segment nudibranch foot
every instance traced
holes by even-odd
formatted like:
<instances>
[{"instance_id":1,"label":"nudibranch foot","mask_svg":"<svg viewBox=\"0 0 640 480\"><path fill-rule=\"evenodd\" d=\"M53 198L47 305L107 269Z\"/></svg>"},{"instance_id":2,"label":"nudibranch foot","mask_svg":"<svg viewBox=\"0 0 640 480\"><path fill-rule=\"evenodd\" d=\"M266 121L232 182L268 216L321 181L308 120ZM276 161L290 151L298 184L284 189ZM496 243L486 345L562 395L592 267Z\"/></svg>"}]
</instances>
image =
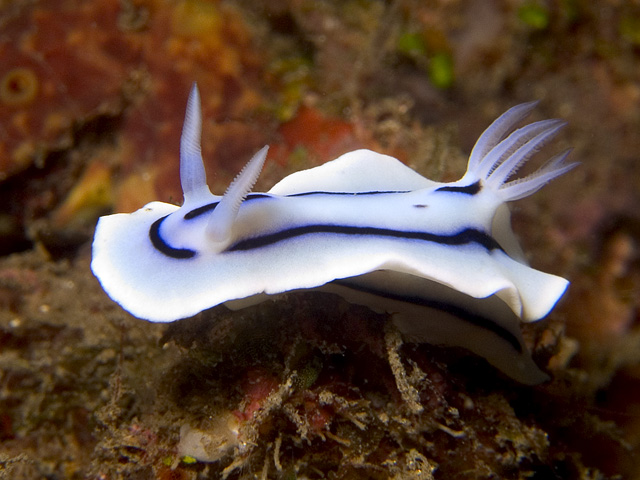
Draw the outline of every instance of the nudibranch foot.
<instances>
[{"instance_id":1,"label":"nudibranch foot","mask_svg":"<svg viewBox=\"0 0 640 480\"><path fill-rule=\"evenodd\" d=\"M453 345L465 348L484 358L491 364L512 378L524 384L533 385L548 380L549 376L540 370L534 362L521 334L518 318L504 302L497 297L474 298L440 284L423 279L418 279L390 271L379 271L364 275L336 281L320 288L324 291L338 294L352 303L365 305L377 311L392 311L392 321L408 342L427 343L438 345Z\"/></svg>"},{"instance_id":2,"label":"nudibranch foot","mask_svg":"<svg viewBox=\"0 0 640 480\"><path fill-rule=\"evenodd\" d=\"M512 230L507 202L530 195L576 165L565 163L569 150L558 154L531 175L512 179L517 170L558 133L565 123L548 119L515 129L535 106L535 102L514 107L501 116L482 134L470 156L467 173L457 182L441 183L426 179L393 157L358 149L323 165L289 175L264 194L251 191L267 156L267 146L259 151L221 197L209 192L200 146L202 118L195 84L189 97L180 147L180 178L184 194L182 207L154 201L136 212L101 217L95 230L91 268L109 296L134 316L160 323L182 319L224 302L236 307L290 291L322 288L390 314L407 339L463 347L483 357L506 374L522 383L533 384L548 378L535 365L520 333L520 323L539 320L548 314L565 292L568 280L529 267Z\"/></svg>"}]
</instances>

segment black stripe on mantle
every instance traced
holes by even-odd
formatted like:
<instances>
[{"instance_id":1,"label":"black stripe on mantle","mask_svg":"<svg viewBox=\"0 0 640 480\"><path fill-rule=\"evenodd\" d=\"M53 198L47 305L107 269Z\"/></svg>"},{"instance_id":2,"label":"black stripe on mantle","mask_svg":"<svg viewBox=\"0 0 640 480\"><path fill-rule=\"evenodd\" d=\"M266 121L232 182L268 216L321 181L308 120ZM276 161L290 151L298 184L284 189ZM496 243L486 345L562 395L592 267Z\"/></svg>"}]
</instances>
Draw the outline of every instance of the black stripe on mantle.
<instances>
[{"instance_id":1,"label":"black stripe on mantle","mask_svg":"<svg viewBox=\"0 0 640 480\"><path fill-rule=\"evenodd\" d=\"M149 230L149 237L154 248L169 257L177 259L189 259L196 256L196 251L184 248L175 248L166 243L160 234L160 228L163 222L169 216L167 215L155 221L151 226Z\"/></svg>"},{"instance_id":2,"label":"black stripe on mantle","mask_svg":"<svg viewBox=\"0 0 640 480\"><path fill-rule=\"evenodd\" d=\"M479 230L471 228L464 229L457 233L449 235L417 231L405 231L374 227L318 224L300 226L241 240L230 246L226 251L247 251L273 245L286 240L306 235L317 234L349 235L382 237L438 243L443 245L456 246L475 243L490 251L495 249L502 250L498 242L489 235Z\"/></svg>"},{"instance_id":3,"label":"black stripe on mantle","mask_svg":"<svg viewBox=\"0 0 640 480\"><path fill-rule=\"evenodd\" d=\"M319 195L342 196L368 196L373 195L396 194L409 193L409 191L378 191L356 192L339 192L317 191L310 191L286 195L283 197L299 197ZM460 193L468 195L474 195L481 191L481 187L480 180L474 183L466 186L445 186L437 188L435 192L447 192ZM214 202L198 207L188 212L184 216L184 220L191 220L204 214L212 212L217 206L219 202ZM269 194L251 193L243 200L244 202L258 199L271 198L277 198Z\"/></svg>"},{"instance_id":4,"label":"black stripe on mantle","mask_svg":"<svg viewBox=\"0 0 640 480\"><path fill-rule=\"evenodd\" d=\"M250 251L274 245L287 240L307 235L326 234L382 237L404 240L421 241L450 246L477 244L489 251L496 250L503 250L496 240L486 233L476 229L470 228L464 229L457 233L449 235L417 231L405 231L374 227L316 224L295 227L241 240L228 247L224 252ZM188 259L196 257L197 251L185 248L175 248L168 244L162 237L160 233L160 226L167 216L154 221L149 230L149 237L154 248L169 257L177 259Z\"/></svg>"},{"instance_id":5,"label":"black stripe on mantle","mask_svg":"<svg viewBox=\"0 0 640 480\"><path fill-rule=\"evenodd\" d=\"M468 195L474 195L480 192L481 188L480 179L474 183L466 186L446 186L440 187L435 190L437 192L449 192L460 193Z\"/></svg>"}]
</instances>

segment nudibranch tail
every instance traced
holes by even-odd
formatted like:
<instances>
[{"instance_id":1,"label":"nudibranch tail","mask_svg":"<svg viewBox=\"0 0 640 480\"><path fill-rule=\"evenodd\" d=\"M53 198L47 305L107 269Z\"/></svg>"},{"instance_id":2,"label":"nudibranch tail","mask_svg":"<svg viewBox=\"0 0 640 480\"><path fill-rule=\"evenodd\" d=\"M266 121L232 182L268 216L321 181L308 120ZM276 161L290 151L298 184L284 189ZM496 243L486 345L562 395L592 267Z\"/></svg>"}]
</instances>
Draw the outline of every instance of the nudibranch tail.
<instances>
[{"instance_id":1,"label":"nudibranch tail","mask_svg":"<svg viewBox=\"0 0 640 480\"><path fill-rule=\"evenodd\" d=\"M506 181L525 163L547 143L567 124L563 121L554 119L535 122L514 131L504 139L506 133L513 128L516 123L524 118L538 102L532 102L514 107L504 114L482 134L472 152L465 177L484 180L484 184L498 194L504 202L515 200L532 194L548 182L575 167L578 163L564 164L569 151L564 152L554 157L545 165L530 175L508 182Z\"/></svg>"},{"instance_id":2,"label":"nudibranch tail","mask_svg":"<svg viewBox=\"0 0 640 480\"><path fill-rule=\"evenodd\" d=\"M201 153L201 136L202 124L199 92L195 81L188 99L185 118L180 145L180 177L183 193L185 198L185 202L198 196L199 192L205 192L210 196L210 192L206 182L206 175L203 161Z\"/></svg>"},{"instance_id":3,"label":"nudibranch tail","mask_svg":"<svg viewBox=\"0 0 640 480\"><path fill-rule=\"evenodd\" d=\"M217 242L224 242L230 239L232 227L238 213L241 204L254 185L258 178L265 161L269 147L265 146L254 155L232 182L225 193L220 202L212 213L208 221L206 232L210 240Z\"/></svg>"}]
</instances>

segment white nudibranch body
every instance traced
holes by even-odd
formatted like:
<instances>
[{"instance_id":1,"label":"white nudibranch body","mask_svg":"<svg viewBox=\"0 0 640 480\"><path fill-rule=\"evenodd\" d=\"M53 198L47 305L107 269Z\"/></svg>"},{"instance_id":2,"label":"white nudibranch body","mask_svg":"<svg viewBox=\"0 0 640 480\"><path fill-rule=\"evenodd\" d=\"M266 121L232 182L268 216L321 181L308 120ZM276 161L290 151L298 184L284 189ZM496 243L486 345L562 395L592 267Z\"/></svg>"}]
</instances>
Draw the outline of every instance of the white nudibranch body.
<instances>
[{"instance_id":1,"label":"white nudibranch body","mask_svg":"<svg viewBox=\"0 0 640 480\"><path fill-rule=\"evenodd\" d=\"M523 341L519 324L544 318L564 293L569 283L562 278L533 269L527 263L511 229L507 202L527 196L576 165L564 163L568 150L556 156L530 176L509 181L509 177L565 125L559 120L542 120L512 131L535 106L535 102L512 107L482 134L471 154L466 174L457 182L441 183L428 180L394 158L367 150L353 151L323 165L289 175L265 193L250 193L267 155L267 146L257 153L222 196L213 195L207 186L200 148L201 117L198 92L195 84L189 98L181 143L180 176L185 199L182 207L154 201L134 213L110 215L99 219L93 244L92 270L109 296L134 316L156 322L169 322L190 316L226 301L231 308L253 303L284 292L303 289L323 289L389 314L408 340L464 347L480 355L512 378L531 385L549 378L534 363Z\"/></svg>"}]
</instances>

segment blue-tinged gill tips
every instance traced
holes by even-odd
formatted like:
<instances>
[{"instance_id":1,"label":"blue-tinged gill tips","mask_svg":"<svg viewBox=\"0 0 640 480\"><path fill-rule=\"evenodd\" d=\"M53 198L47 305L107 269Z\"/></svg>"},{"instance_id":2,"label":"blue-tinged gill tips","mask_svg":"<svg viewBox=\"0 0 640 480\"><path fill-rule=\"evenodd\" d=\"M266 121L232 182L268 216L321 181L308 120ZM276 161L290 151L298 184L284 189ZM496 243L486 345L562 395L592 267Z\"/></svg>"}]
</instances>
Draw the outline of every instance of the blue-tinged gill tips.
<instances>
[{"instance_id":1,"label":"blue-tinged gill tips","mask_svg":"<svg viewBox=\"0 0 640 480\"><path fill-rule=\"evenodd\" d=\"M236 218L241 204L256 182L264 164L269 147L265 146L254 155L230 185L219 203L209 218L206 229L207 236L211 241L224 246L230 241L234 222Z\"/></svg>"},{"instance_id":2,"label":"blue-tinged gill tips","mask_svg":"<svg viewBox=\"0 0 640 480\"><path fill-rule=\"evenodd\" d=\"M530 195L550 181L575 167L577 163L565 164L564 162L570 150L557 155L535 172L527 176L508 181L512 175L556 135L567 124L561 120L553 119L535 122L518 129L506 136L514 127L516 123L526 117L538 102L531 102L511 108L491 125L481 136L472 151L467 171L462 179L470 182L479 179L483 180L484 185L496 193L503 202L513 201Z\"/></svg>"},{"instance_id":3,"label":"blue-tinged gill tips","mask_svg":"<svg viewBox=\"0 0 640 480\"><path fill-rule=\"evenodd\" d=\"M504 183L500 188L501 195L510 200L516 200L530 195L534 193L552 180L560 176L578 166L580 162L575 162L567 164L563 162L571 152L571 147L553 157L544 165L533 173L525 177Z\"/></svg>"},{"instance_id":4,"label":"blue-tinged gill tips","mask_svg":"<svg viewBox=\"0 0 640 480\"><path fill-rule=\"evenodd\" d=\"M510 109L493 122L482 134L477 141L471 152L468 164L468 171L473 171L477 169L479 164L496 145L498 145L515 126L517 124L529 115L539 102L534 101L515 106Z\"/></svg>"},{"instance_id":5,"label":"blue-tinged gill tips","mask_svg":"<svg viewBox=\"0 0 640 480\"><path fill-rule=\"evenodd\" d=\"M195 81L188 99L184 124L181 138L180 149L180 177L185 203L198 198L199 194L204 193L211 195L206 182L206 176L201 151L201 136L202 124L199 92Z\"/></svg>"}]
</instances>

